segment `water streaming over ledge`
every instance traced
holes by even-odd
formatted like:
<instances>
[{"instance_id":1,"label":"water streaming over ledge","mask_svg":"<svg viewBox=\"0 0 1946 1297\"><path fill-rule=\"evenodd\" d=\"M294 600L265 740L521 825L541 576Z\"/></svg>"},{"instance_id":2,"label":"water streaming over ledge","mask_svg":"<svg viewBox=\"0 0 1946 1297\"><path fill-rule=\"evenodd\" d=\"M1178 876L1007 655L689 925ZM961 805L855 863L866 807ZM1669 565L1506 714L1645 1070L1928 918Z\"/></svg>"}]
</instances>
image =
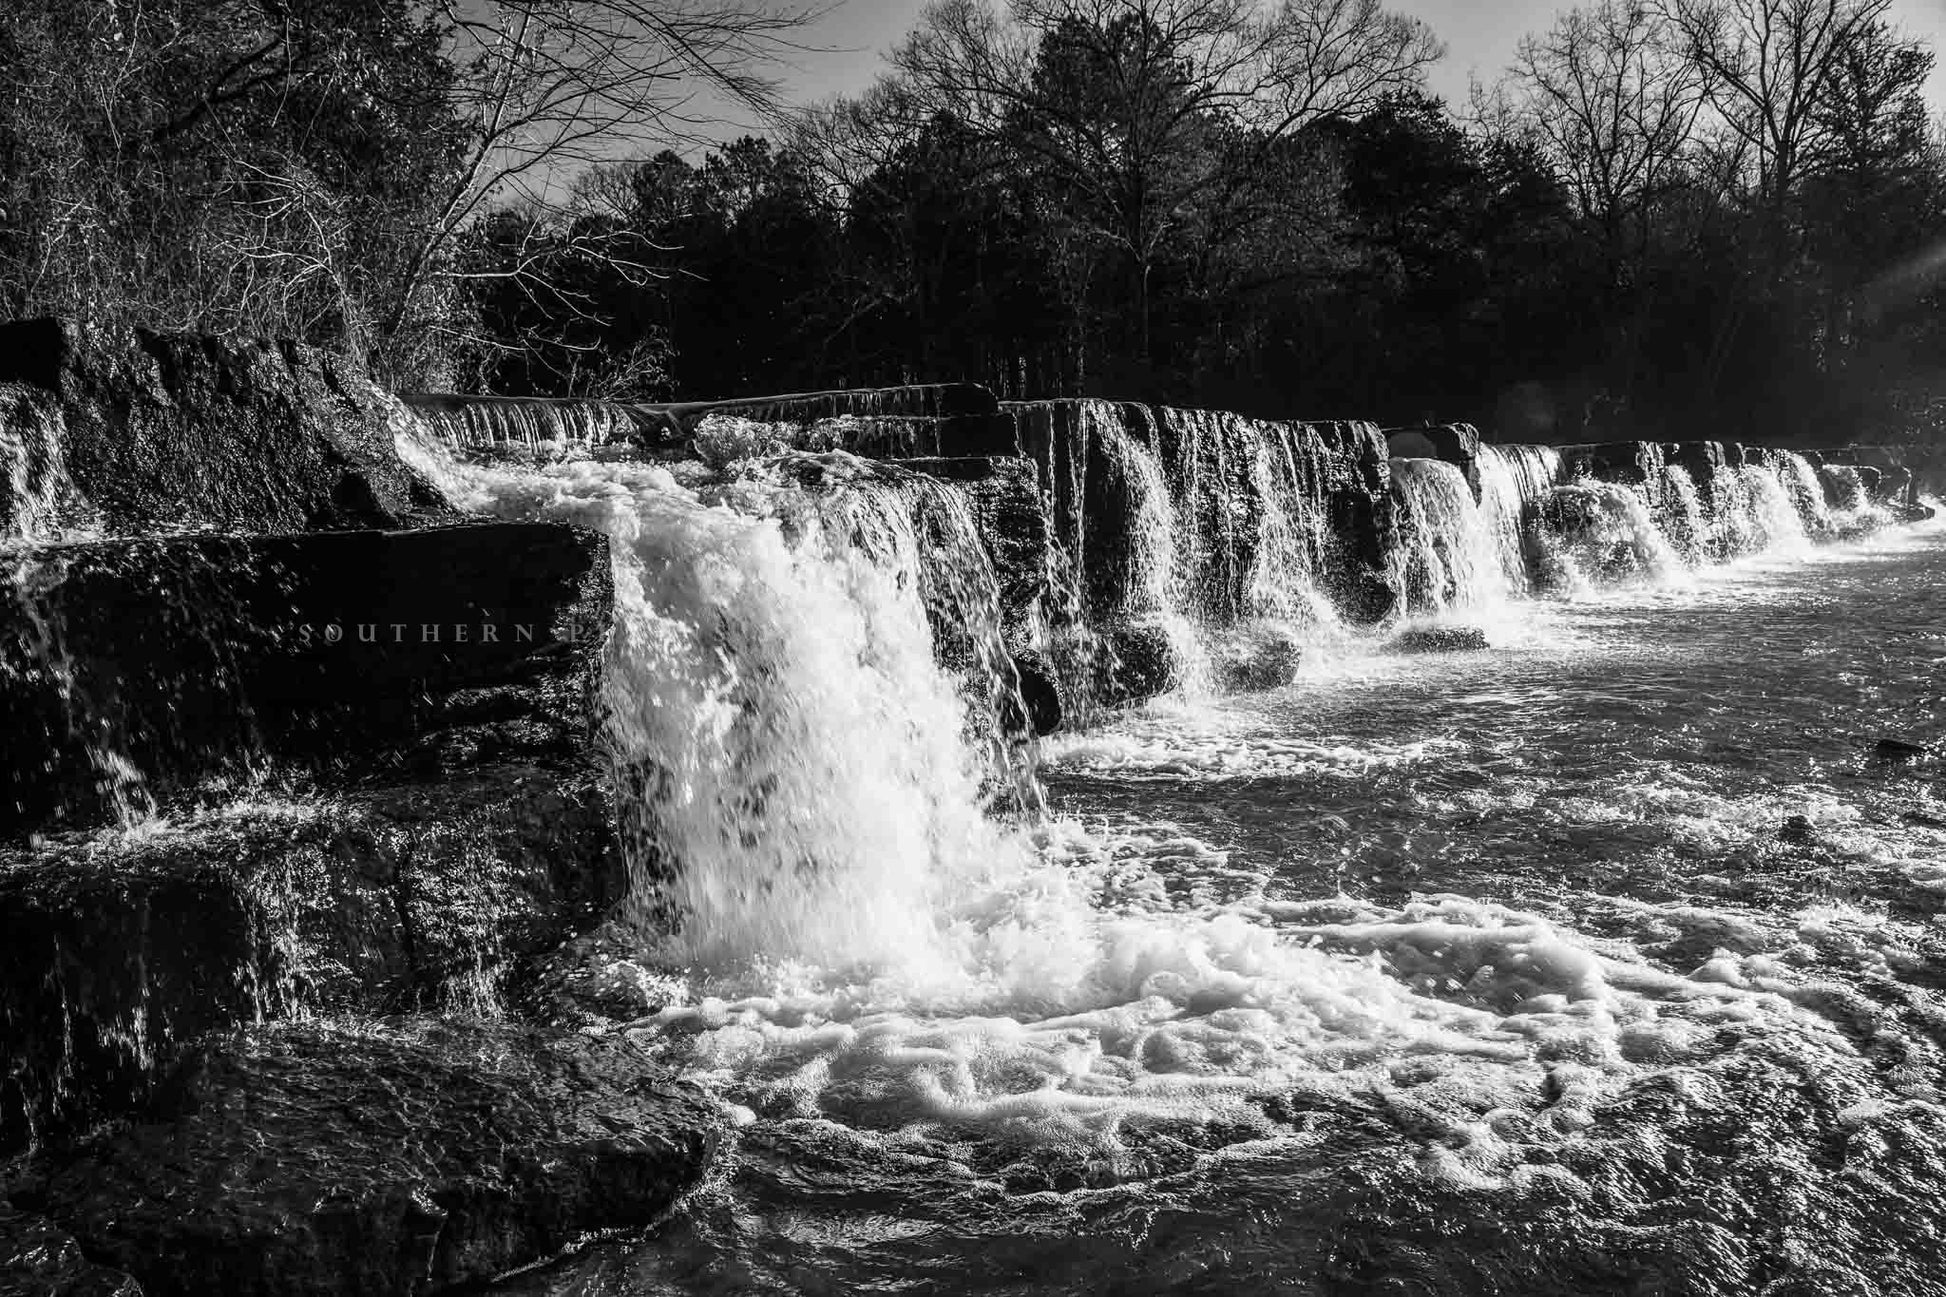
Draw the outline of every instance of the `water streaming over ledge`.
<instances>
[{"instance_id":1,"label":"water streaming over ledge","mask_svg":"<svg viewBox=\"0 0 1946 1297\"><path fill-rule=\"evenodd\" d=\"M1819 581L1907 584L1937 561L1935 532L1908 532L1857 553L1808 549L1866 511L1829 505L1796 455L1715 470L1706 488L1669 463L1639 486L1565 475L1553 452L1483 448L1476 485L1451 463L1396 459L1384 477L1401 607L1368 631L1349 627L1332 492L1300 434L1211 417L1090 402L1015 411L1023 446L1043 464L1052 576L1040 632L1067 636L1146 619L1212 653L1251 626L1298 627L1337 662L1324 677L1226 699L1208 674L1183 694L1054 738L1043 755L1050 814L995 815L993 757L947 660L999 662L1001 637L972 616L973 653L938 650L933 549L964 550L966 530L912 525L919 488L862 482L841 454L768 456L705 477L663 466L577 462L530 470L431 464L455 498L481 513L576 520L614 539L617 595L607 700L617 770L640 812L641 876L659 902L637 913L632 961L653 993L629 1035L720 1095L746 1125L736 1165L649 1246L585 1262L576 1292L730 1291L725 1275L797 1292L808 1264L841 1288L1092 1291L1110 1279L1164 1289L1333 1291L1410 1276L1427 1292L1559 1292L1643 1271L1673 1275L1674 1291L1754 1292L1774 1273L1837 1291L1859 1275L1843 1251L1874 1248L1896 1267L1917 1253L1872 1216L1916 1191L1910 1161L1882 1160L1884 1201L1823 1164L1816 1129L1846 1129L1861 1146L1946 1151L1936 1091L1897 1079L1937 1052L1915 1029L1927 1002L1898 972L1932 960L1871 892L1813 890L1765 909L1763 890L1840 860L1870 868L1902 905L1941 883L1924 836L1846 806L1812 768L1741 755L1734 736L1677 723L1685 690L1737 697L1730 678L1693 683L1695 645L1748 606L1779 653L1832 654L1839 699L1852 666L1795 612ZM1664 1229L1658 1176L1768 1212L1800 1260L1767 1263L1738 1239ZM1384 653L1398 617L1474 622L1496 605L1529 623L1521 649L1405 660ZM992 572L956 561L949 603L991 607ZM1790 750L1789 722L1739 700L1735 718ZM1858 1031L1861 1012L1905 1052L1888 1073ZM1796 1197L1743 1169L1768 1155ZM1912 1009L1869 1007L1888 976ZM1372 1240L1349 1258L1332 1237ZM1776 838L1791 813L1808 837Z\"/></svg>"}]
</instances>

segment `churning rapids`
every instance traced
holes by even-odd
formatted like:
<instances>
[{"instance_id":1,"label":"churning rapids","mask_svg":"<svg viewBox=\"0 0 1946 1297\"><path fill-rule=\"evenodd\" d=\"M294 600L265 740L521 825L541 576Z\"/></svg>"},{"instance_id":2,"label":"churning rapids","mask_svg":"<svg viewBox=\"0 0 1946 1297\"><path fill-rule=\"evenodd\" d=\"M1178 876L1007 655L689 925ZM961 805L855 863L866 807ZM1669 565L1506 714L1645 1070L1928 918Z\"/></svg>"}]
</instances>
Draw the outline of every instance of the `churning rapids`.
<instances>
[{"instance_id":1,"label":"churning rapids","mask_svg":"<svg viewBox=\"0 0 1946 1297\"><path fill-rule=\"evenodd\" d=\"M993 633L978 563L913 580L922 541L900 511L865 489L806 494L770 460L707 477L640 463L573 461L520 470L459 464L413 451L474 512L589 524L613 538L617 609L607 680L612 747L641 817L643 904L587 955L657 1008L616 1030L721 1097L739 1127L724 1169L646 1244L588 1252L569 1273L513 1281L534 1293L1907 1293L1946 1292L1946 1094L1945 812L1930 765L1877 760L1880 735L1930 736L1946 654L1946 529L1930 524L1811 546L1797 469L1727 473L1707 508L1673 487L1659 523L1629 489L1589 483L1555 495L1594 522L1523 560L1516 456L1495 459L1477 501L1449 465L1403 461L1404 580L1423 622L1486 629L1485 651L1409 654L1319 612L1198 641L1200 661L1300 641L1275 687L1225 693L1202 672L1181 692L1023 749L980 731L995 702L938 667L925 602L945 598L975 641ZM1179 634L1196 640L1191 599L1178 599Z\"/></svg>"}]
</instances>

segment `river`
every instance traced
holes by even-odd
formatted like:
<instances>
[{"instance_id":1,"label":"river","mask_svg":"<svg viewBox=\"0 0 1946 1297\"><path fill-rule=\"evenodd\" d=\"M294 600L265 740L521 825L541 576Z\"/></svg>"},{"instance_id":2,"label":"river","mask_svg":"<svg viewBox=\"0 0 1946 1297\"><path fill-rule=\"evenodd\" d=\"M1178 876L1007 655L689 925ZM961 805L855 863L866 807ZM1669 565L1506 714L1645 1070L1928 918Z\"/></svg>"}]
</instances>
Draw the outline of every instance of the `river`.
<instances>
[{"instance_id":1,"label":"river","mask_svg":"<svg viewBox=\"0 0 1946 1297\"><path fill-rule=\"evenodd\" d=\"M634 720L623 740L669 767L652 810L687 862L665 889L681 918L618 961L658 1007L622 1029L652 1059L711 1089L737 1116L733 1146L713 1180L645 1243L594 1248L567 1270L515 1282L517 1291L642 1296L666 1293L1942 1293L1946 941L1946 807L1935 806L1938 766L1877 756L1878 740L1935 738L1946 637L1946 529L1931 523L1816 548L1793 536L1723 566L1680 564L1657 537L1631 576L1567 581L1549 598L1499 588L1433 611L1434 622L1486 629L1486 650L1405 654L1385 635L1336 629L1309 639L1291 684L1247 693L1193 687L1040 744L1035 771L1046 815L995 814L913 595L844 545L780 540L806 530L783 492L700 501L658 471L579 465L528 478L479 471L447 489L481 511L574 518L618 537L618 636L609 667Z\"/></svg>"}]
</instances>

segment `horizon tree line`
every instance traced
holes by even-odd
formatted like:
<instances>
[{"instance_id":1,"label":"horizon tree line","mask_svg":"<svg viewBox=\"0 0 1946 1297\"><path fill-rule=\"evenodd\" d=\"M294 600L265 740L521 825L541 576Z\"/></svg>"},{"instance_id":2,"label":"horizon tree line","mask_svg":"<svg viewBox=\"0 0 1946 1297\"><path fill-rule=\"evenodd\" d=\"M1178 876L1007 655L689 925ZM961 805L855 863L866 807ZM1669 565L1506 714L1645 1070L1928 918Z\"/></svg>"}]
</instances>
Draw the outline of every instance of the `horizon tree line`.
<instances>
[{"instance_id":1,"label":"horizon tree line","mask_svg":"<svg viewBox=\"0 0 1946 1297\"><path fill-rule=\"evenodd\" d=\"M1946 257L1946 138L1922 97L1935 52L1891 23L1890 0L1593 0L1522 40L1504 77L1450 106L1425 88L1443 48L1426 24L1362 0L943 0L889 54L886 75L861 94L789 111L771 74L817 14L743 0L31 0L0 13L0 290L10 315L78 314L180 329L291 336L361 355L386 382L517 394L670 399L921 381L982 381L1009 398L1104 395L1289 417L1469 420L1507 438L1927 436L1946 423L1946 354L1938 276ZM767 134L717 143L698 91L774 123Z\"/></svg>"}]
</instances>

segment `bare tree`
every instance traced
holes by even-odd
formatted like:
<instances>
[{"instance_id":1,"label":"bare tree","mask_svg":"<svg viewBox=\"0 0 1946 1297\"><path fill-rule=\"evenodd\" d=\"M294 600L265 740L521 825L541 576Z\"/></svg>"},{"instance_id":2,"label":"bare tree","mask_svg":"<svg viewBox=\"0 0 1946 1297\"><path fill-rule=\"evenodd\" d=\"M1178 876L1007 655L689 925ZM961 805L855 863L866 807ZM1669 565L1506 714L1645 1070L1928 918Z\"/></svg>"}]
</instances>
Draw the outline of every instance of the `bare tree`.
<instances>
[{"instance_id":1,"label":"bare tree","mask_svg":"<svg viewBox=\"0 0 1946 1297\"><path fill-rule=\"evenodd\" d=\"M1118 251L1131 268L1139 331L1138 354L1147 354L1149 274L1161 248L1192 211L1297 132L1327 117L1358 115L1390 92L1417 86L1443 49L1424 23L1385 11L1378 0L1286 0L1269 7L1252 0L1015 0L1005 13L986 0L940 0L892 57L897 83L879 92L879 107L904 114L909 129L943 113L982 131L1008 135L1059 192L1062 210L1084 237Z\"/></svg>"},{"instance_id":2,"label":"bare tree","mask_svg":"<svg viewBox=\"0 0 1946 1297\"><path fill-rule=\"evenodd\" d=\"M472 127L452 182L408 263L385 327L389 334L404 329L431 280L474 273L528 275L536 264L527 258L483 272L467 272L450 256L460 232L494 203L516 202L539 221L552 214L570 223L578 213L569 177L580 168L653 145L695 141L727 112L742 111L773 120L780 115L775 82L766 71L800 45L796 39L820 9L737 0L434 0L428 19L441 27L457 76L448 93Z\"/></svg>"},{"instance_id":3,"label":"bare tree","mask_svg":"<svg viewBox=\"0 0 1946 1297\"><path fill-rule=\"evenodd\" d=\"M1547 33L1522 40L1512 72L1515 119L1544 149L1569 184L1582 214L1602 233L1612 255L1620 256L1629 226L1645 227L1650 206L1678 175L1706 100L1707 80L1701 68L1670 47L1667 29L1635 0L1601 0L1596 5L1564 14Z\"/></svg>"},{"instance_id":4,"label":"bare tree","mask_svg":"<svg viewBox=\"0 0 1946 1297\"><path fill-rule=\"evenodd\" d=\"M1757 201L1771 212L1781 211L1800 179L1818 165L1825 131L1819 112L1842 70L1848 49L1886 19L1892 0L1657 0L1655 12L1669 23L1683 53L1708 79L1709 94L1722 128L1743 148Z\"/></svg>"}]
</instances>

